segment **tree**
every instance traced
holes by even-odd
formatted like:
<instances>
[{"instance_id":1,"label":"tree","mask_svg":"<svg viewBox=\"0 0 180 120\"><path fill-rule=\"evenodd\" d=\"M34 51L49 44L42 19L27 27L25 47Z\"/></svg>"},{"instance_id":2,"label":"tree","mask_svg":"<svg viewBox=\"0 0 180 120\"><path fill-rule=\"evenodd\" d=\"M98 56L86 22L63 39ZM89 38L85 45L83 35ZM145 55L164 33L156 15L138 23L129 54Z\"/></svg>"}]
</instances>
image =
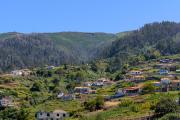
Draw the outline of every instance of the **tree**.
<instances>
[{"instance_id":1,"label":"tree","mask_svg":"<svg viewBox=\"0 0 180 120\"><path fill-rule=\"evenodd\" d=\"M0 119L5 120L28 120L28 116L29 114L26 110L22 109L19 110L14 108L6 108L5 110L1 111L0 112Z\"/></svg>"},{"instance_id":2,"label":"tree","mask_svg":"<svg viewBox=\"0 0 180 120\"><path fill-rule=\"evenodd\" d=\"M42 89L41 84L41 83L37 81L33 84L33 85L30 90L33 91L41 91L41 87Z\"/></svg>"},{"instance_id":3,"label":"tree","mask_svg":"<svg viewBox=\"0 0 180 120\"><path fill-rule=\"evenodd\" d=\"M96 101L95 100L91 100L91 101L84 102L84 105L85 109L91 111L91 112L95 110L96 108Z\"/></svg>"},{"instance_id":4,"label":"tree","mask_svg":"<svg viewBox=\"0 0 180 120\"><path fill-rule=\"evenodd\" d=\"M28 120L28 115L29 115L28 111L25 110L21 108L18 112L16 117L17 119L18 120Z\"/></svg>"},{"instance_id":5,"label":"tree","mask_svg":"<svg viewBox=\"0 0 180 120\"><path fill-rule=\"evenodd\" d=\"M97 96L95 100L96 102L96 107L97 111L98 109L102 109L104 105L104 98L101 96Z\"/></svg>"},{"instance_id":6,"label":"tree","mask_svg":"<svg viewBox=\"0 0 180 120\"><path fill-rule=\"evenodd\" d=\"M82 72L77 72L76 76L76 80L79 82L85 79L85 74Z\"/></svg>"},{"instance_id":7,"label":"tree","mask_svg":"<svg viewBox=\"0 0 180 120\"><path fill-rule=\"evenodd\" d=\"M161 98L155 107L155 113L164 115L168 113L173 113L178 111L178 107L176 101L171 98L167 97L162 97L164 98Z\"/></svg>"},{"instance_id":8,"label":"tree","mask_svg":"<svg viewBox=\"0 0 180 120\"><path fill-rule=\"evenodd\" d=\"M102 109L104 105L104 98L101 96L97 96L96 99L92 100L91 100L84 102L84 106L86 110L92 111Z\"/></svg>"},{"instance_id":9,"label":"tree","mask_svg":"<svg viewBox=\"0 0 180 120\"><path fill-rule=\"evenodd\" d=\"M55 78L51 81L56 85L59 84L60 80L60 79Z\"/></svg>"},{"instance_id":10,"label":"tree","mask_svg":"<svg viewBox=\"0 0 180 120\"><path fill-rule=\"evenodd\" d=\"M155 92L156 88L152 83L148 83L144 85L142 89L142 93L144 94L151 93Z\"/></svg>"}]
</instances>

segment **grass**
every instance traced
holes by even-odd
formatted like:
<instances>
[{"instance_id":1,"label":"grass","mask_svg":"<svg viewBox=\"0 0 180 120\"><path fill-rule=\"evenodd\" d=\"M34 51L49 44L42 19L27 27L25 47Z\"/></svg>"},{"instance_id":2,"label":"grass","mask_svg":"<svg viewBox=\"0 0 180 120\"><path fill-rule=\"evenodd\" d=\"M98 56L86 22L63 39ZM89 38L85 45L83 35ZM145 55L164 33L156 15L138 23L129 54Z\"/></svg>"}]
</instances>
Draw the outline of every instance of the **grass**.
<instances>
[{"instance_id":1,"label":"grass","mask_svg":"<svg viewBox=\"0 0 180 120\"><path fill-rule=\"evenodd\" d=\"M178 96L178 91L170 91L172 92L164 93L159 93L151 94L136 96L128 96L121 99L120 103L121 105L121 101L129 99L128 100L134 101L132 103L128 104L125 107L124 105L119 107L117 105L115 108L109 109L105 111L101 111L91 114L87 114L82 118L78 119L81 120L97 120L97 116L101 116L102 120L120 120L127 119L138 118L151 114L153 111L150 109L151 105L151 104L155 104L162 96L165 96L173 98L177 98Z\"/></svg>"},{"instance_id":2,"label":"grass","mask_svg":"<svg viewBox=\"0 0 180 120\"><path fill-rule=\"evenodd\" d=\"M69 112L77 111L82 109L81 105L79 101L68 101L64 102L59 100L49 100L51 101L44 102L44 103L33 106L32 106L26 109L28 110L30 114L29 115L29 119L33 119L32 120L35 118L34 116L37 111L49 111L49 112L53 111L57 109L61 109L66 111Z\"/></svg>"}]
</instances>

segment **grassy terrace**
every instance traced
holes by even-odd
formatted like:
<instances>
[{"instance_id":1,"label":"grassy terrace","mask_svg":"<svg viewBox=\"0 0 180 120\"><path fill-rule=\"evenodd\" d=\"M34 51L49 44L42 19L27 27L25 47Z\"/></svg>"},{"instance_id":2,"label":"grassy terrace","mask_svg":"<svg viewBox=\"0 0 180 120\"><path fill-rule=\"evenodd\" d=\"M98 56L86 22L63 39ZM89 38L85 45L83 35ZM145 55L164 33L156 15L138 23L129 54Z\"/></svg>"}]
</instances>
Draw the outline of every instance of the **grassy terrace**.
<instances>
[{"instance_id":1,"label":"grassy terrace","mask_svg":"<svg viewBox=\"0 0 180 120\"><path fill-rule=\"evenodd\" d=\"M103 120L120 120L125 119L138 118L151 114L153 114L153 111L151 110L151 106L155 104L161 97L166 96L176 99L178 96L178 92L176 91L170 91L172 92L162 93L157 93L144 95L134 96L130 96L119 99L119 105L107 110L103 110L90 113L88 113L78 120L97 120L98 117L100 119L103 118ZM77 120L74 118L70 118L67 120ZM126 102L124 104L124 100L125 101L131 101L126 103Z\"/></svg>"}]
</instances>

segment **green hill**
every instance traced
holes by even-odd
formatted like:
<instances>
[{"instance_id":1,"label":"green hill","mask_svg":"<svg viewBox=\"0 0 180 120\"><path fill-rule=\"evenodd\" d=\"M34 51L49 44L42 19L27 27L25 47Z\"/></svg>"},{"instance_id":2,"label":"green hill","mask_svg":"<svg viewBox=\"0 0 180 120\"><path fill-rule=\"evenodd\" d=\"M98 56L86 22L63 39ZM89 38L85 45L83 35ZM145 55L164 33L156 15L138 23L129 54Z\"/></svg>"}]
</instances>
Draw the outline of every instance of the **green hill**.
<instances>
[{"instance_id":1,"label":"green hill","mask_svg":"<svg viewBox=\"0 0 180 120\"><path fill-rule=\"evenodd\" d=\"M121 68L124 63L132 62L130 63L136 62L143 59L147 60L150 59L154 59L159 56L162 55L166 55L179 54L180 52L180 25L179 23L169 22L164 22L160 23L145 24L142 28L129 32L121 33L117 35L120 37L105 49L103 50L101 55L99 56L104 56L104 58L108 58L111 68L115 70Z\"/></svg>"},{"instance_id":2,"label":"green hill","mask_svg":"<svg viewBox=\"0 0 180 120\"><path fill-rule=\"evenodd\" d=\"M3 71L21 68L47 65L52 65L71 64L75 64L89 61L94 59L97 49L98 48L105 45L109 42L115 39L116 39L116 35L112 34L100 33L91 33L71 32L49 33L38 33L26 34L20 33L13 32L9 33L6 33L0 34L0 67L1 71Z\"/></svg>"},{"instance_id":3,"label":"green hill","mask_svg":"<svg viewBox=\"0 0 180 120\"><path fill-rule=\"evenodd\" d=\"M112 68L110 69L115 70L120 69L124 63L132 62L141 59L146 59L146 60L155 58L161 55L167 55L176 54L180 53L180 24L172 22L162 22L160 23L154 23L145 25L141 28L137 30L119 33L115 34L101 33L94 33L72 32L46 33L36 33L26 34L13 32L0 34L0 67L1 71L4 71L21 68L41 66L48 65L53 65L57 66L63 64L79 64L93 61L99 59L103 59L107 60Z\"/></svg>"}]
</instances>

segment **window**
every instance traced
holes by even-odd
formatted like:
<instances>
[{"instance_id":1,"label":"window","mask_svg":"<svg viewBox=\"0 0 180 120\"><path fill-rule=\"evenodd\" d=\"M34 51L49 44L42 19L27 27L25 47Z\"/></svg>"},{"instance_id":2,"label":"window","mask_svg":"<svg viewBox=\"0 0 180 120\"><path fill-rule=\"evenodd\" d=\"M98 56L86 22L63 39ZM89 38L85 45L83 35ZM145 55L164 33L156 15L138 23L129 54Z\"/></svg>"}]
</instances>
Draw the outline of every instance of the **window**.
<instances>
[{"instance_id":1,"label":"window","mask_svg":"<svg viewBox=\"0 0 180 120\"><path fill-rule=\"evenodd\" d=\"M63 117L66 117L66 115L67 114L63 113Z\"/></svg>"},{"instance_id":2,"label":"window","mask_svg":"<svg viewBox=\"0 0 180 120\"><path fill-rule=\"evenodd\" d=\"M49 112L48 114L47 112L47 116L50 116Z\"/></svg>"},{"instance_id":3,"label":"window","mask_svg":"<svg viewBox=\"0 0 180 120\"><path fill-rule=\"evenodd\" d=\"M59 116L59 113L56 115Z\"/></svg>"}]
</instances>

